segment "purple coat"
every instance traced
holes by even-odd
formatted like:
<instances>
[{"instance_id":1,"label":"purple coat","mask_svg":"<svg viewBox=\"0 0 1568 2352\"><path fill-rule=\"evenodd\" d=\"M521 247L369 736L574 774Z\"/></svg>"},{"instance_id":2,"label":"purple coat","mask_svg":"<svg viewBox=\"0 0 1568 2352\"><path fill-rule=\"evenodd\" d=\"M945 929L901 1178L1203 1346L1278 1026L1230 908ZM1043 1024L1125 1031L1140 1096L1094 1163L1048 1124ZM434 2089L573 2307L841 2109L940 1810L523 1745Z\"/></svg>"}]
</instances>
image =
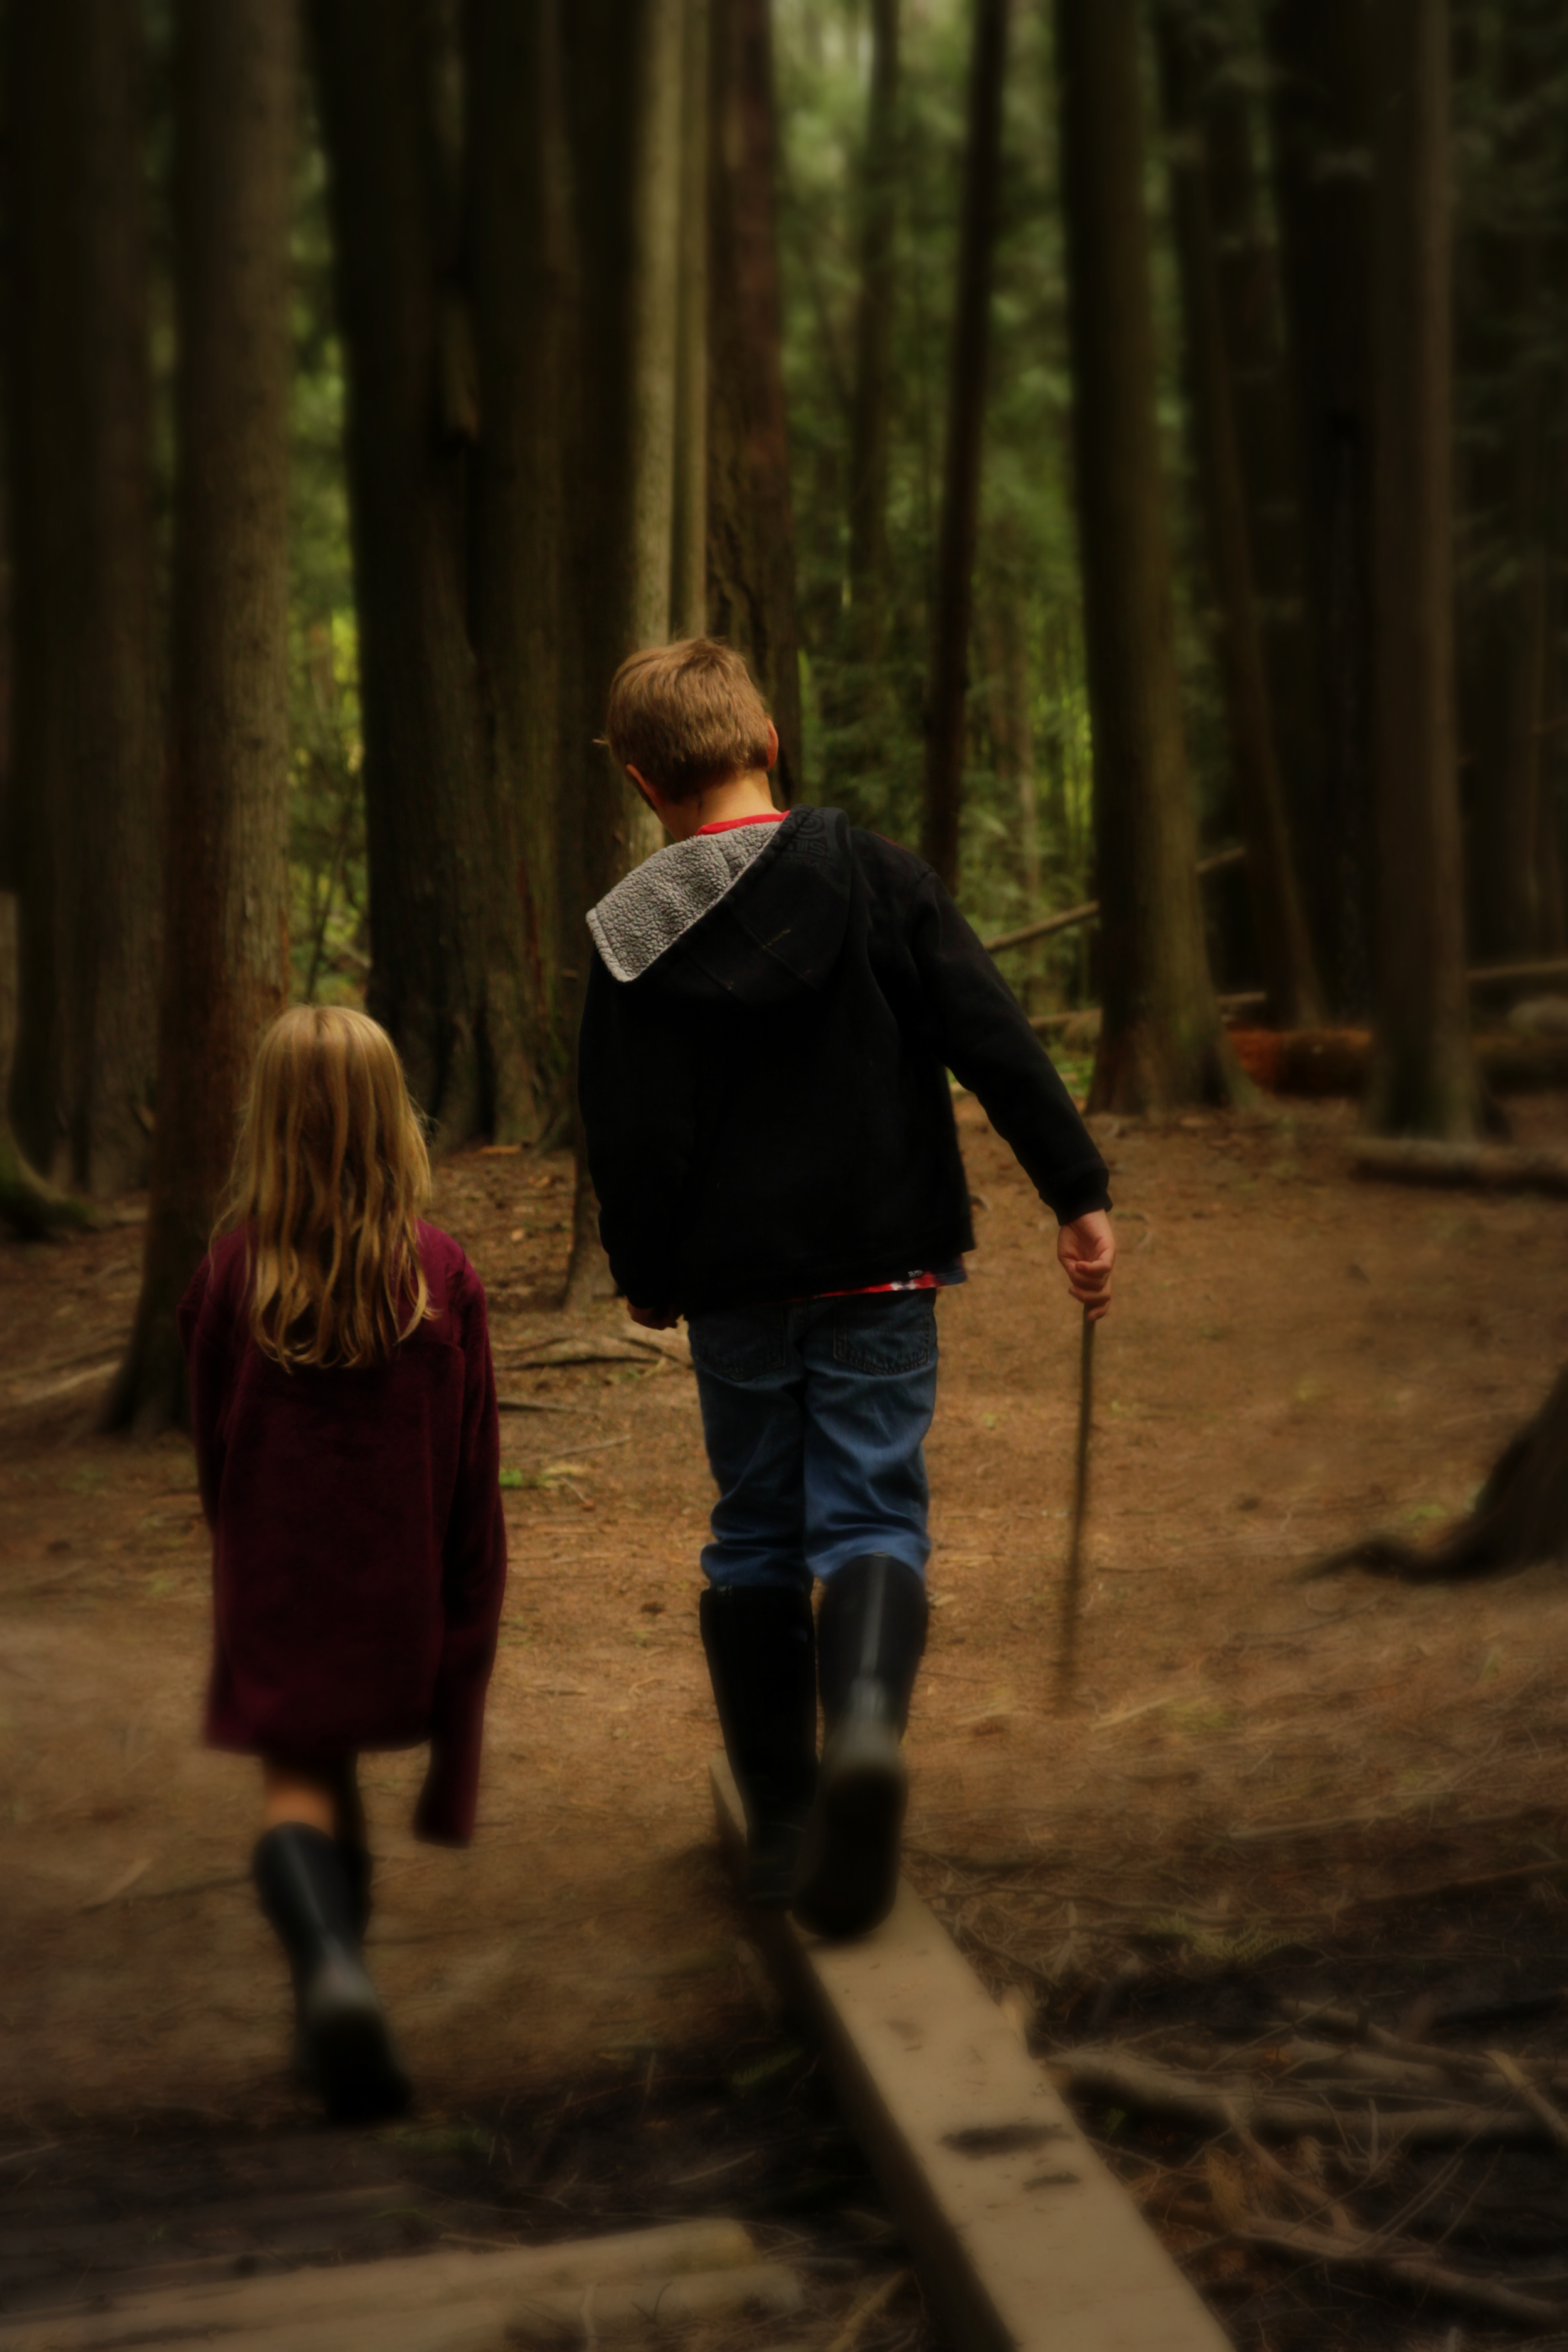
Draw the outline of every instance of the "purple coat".
<instances>
[{"instance_id":1,"label":"purple coat","mask_svg":"<svg viewBox=\"0 0 1568 2352\"><path fill-rule=\"evenodd\" d=\"M187 1360L201 1499L214 1538L215 1652L205 1731L213 1747L302 1759L431 1742L431 1765L415 1819L421 1835L465 1843L474 1829L483 1717L506 1576L506 1538L499 1486L499 1420L482 1286L460 1247L437 1227L421 1223L418 1244L434 1312L386 1362L367 1369L284 1369L257 1347L248 1329L246 1234L225 1235L195 1273L178 1315Z\"/></svg>"}]
</instances>

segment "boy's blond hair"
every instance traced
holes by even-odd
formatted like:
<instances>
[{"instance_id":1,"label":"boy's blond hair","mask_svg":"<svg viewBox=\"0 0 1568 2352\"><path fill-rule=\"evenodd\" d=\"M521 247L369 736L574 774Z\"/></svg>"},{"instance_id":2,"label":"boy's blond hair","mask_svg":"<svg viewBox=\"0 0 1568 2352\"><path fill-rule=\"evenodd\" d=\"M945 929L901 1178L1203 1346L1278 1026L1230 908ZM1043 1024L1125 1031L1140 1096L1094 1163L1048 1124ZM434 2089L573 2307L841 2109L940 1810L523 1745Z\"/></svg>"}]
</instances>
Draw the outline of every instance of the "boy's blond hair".
<instances>
[{"instance_id":1,"label":"boy's blond hair","mask_svg":"<svg viewBox=\"0 0 1568 2352\"><path fill-rule=\"evenodd\" d=\"M742 656L710 637L697 637L639 650L622 663L611 684L606 725L608 745L622 767L634 767L670 800L687 800L710 784L770 766L769 716Z\"/></svg>"},{"instance_id":2,"label":"boy's blond hair","mask_svg":"<svg viewBox=\"0 0 1568 2352\"><path fill-rule=\"evenodd\" d=\"M235 1162L226 1223L247 1228L252 1270L250 1328L260 1349L284 1366L368 1366L385 1359L427 1314L428 1292L417 1249L417 1221L429 1195L429 1157L395 1048L385 1032L366 1015L342 1007L295 1007L276 1020L260 1045Z\"/></svg>"}]
</instances>

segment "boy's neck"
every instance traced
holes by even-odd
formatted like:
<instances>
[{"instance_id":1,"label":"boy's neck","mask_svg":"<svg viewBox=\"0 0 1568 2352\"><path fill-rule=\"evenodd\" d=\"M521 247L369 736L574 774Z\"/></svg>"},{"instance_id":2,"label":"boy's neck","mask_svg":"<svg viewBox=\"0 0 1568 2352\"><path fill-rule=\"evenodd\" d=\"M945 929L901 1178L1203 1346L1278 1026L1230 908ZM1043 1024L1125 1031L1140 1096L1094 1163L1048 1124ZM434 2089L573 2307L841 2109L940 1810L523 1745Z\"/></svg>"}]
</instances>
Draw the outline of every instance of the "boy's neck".
<instances>
[{"instance_id":1,"label":"boy's neck","mask_svg":"<svg viewBox=\"0 0 1568 2352\"><path fill-rule=\"evenodd\" d=\"M687 800L662 803L657 811L665 828L674 841L689 839L705 825L775 813L766 772L756 770L709 785Z\"/></svg>"}]
</instances>

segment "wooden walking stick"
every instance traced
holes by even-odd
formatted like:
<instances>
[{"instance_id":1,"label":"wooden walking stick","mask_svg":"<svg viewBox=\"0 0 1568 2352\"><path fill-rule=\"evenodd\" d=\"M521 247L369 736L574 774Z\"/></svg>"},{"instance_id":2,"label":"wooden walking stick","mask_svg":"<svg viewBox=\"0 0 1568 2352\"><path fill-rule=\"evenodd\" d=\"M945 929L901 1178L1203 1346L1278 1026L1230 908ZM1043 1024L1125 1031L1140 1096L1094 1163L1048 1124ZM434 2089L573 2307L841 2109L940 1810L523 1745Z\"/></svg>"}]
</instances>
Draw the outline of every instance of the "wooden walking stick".
<instances>
[{"instance_id":1,"label":"wooden walking stick","mask_svg":"<svg viewBox=\"0 0 1568 2352\"><path fill-rule=\"evenodd\" d=\"M1081 1576L1081 1553L1087 1494L1089 1444L1092 1412L1094 1323L1087 1307L1083 1314L1080 1348L1080 1393L1074 1497L1069 1546L1062 1598L1058 1675L1058 1699L1070 1699L1075 1683Z\"/></svg>"}]
</instances>

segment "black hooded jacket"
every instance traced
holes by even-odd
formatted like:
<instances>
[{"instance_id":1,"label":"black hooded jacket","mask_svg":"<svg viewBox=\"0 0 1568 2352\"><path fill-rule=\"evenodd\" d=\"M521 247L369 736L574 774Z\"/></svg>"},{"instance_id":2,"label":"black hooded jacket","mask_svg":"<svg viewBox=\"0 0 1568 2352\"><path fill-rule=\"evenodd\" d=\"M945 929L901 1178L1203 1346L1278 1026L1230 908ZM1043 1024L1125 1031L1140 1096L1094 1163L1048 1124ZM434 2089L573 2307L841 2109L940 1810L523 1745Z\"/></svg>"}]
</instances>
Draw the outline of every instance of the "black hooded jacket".
<instances>
[{"instance_id":1,"label":"black hooded jacket","mask_svg":"<svg viewBox=\"0 0 1568 2352\"><path fill-rule=\"evenodd\" d=\"M954 1261L974 1239L946 1071L973 1091L1060 1222L1109 1205L1106 1166L1022 1010L934 872L911 853L856 827L838 810L798 808L775 826L749 827L673 844L630 874L589 916L595 944L578 1049L580 1098L604 1243L618 1286L636 1305L689 1312L868 1286Z\"/></svg>"}]
</instances>

